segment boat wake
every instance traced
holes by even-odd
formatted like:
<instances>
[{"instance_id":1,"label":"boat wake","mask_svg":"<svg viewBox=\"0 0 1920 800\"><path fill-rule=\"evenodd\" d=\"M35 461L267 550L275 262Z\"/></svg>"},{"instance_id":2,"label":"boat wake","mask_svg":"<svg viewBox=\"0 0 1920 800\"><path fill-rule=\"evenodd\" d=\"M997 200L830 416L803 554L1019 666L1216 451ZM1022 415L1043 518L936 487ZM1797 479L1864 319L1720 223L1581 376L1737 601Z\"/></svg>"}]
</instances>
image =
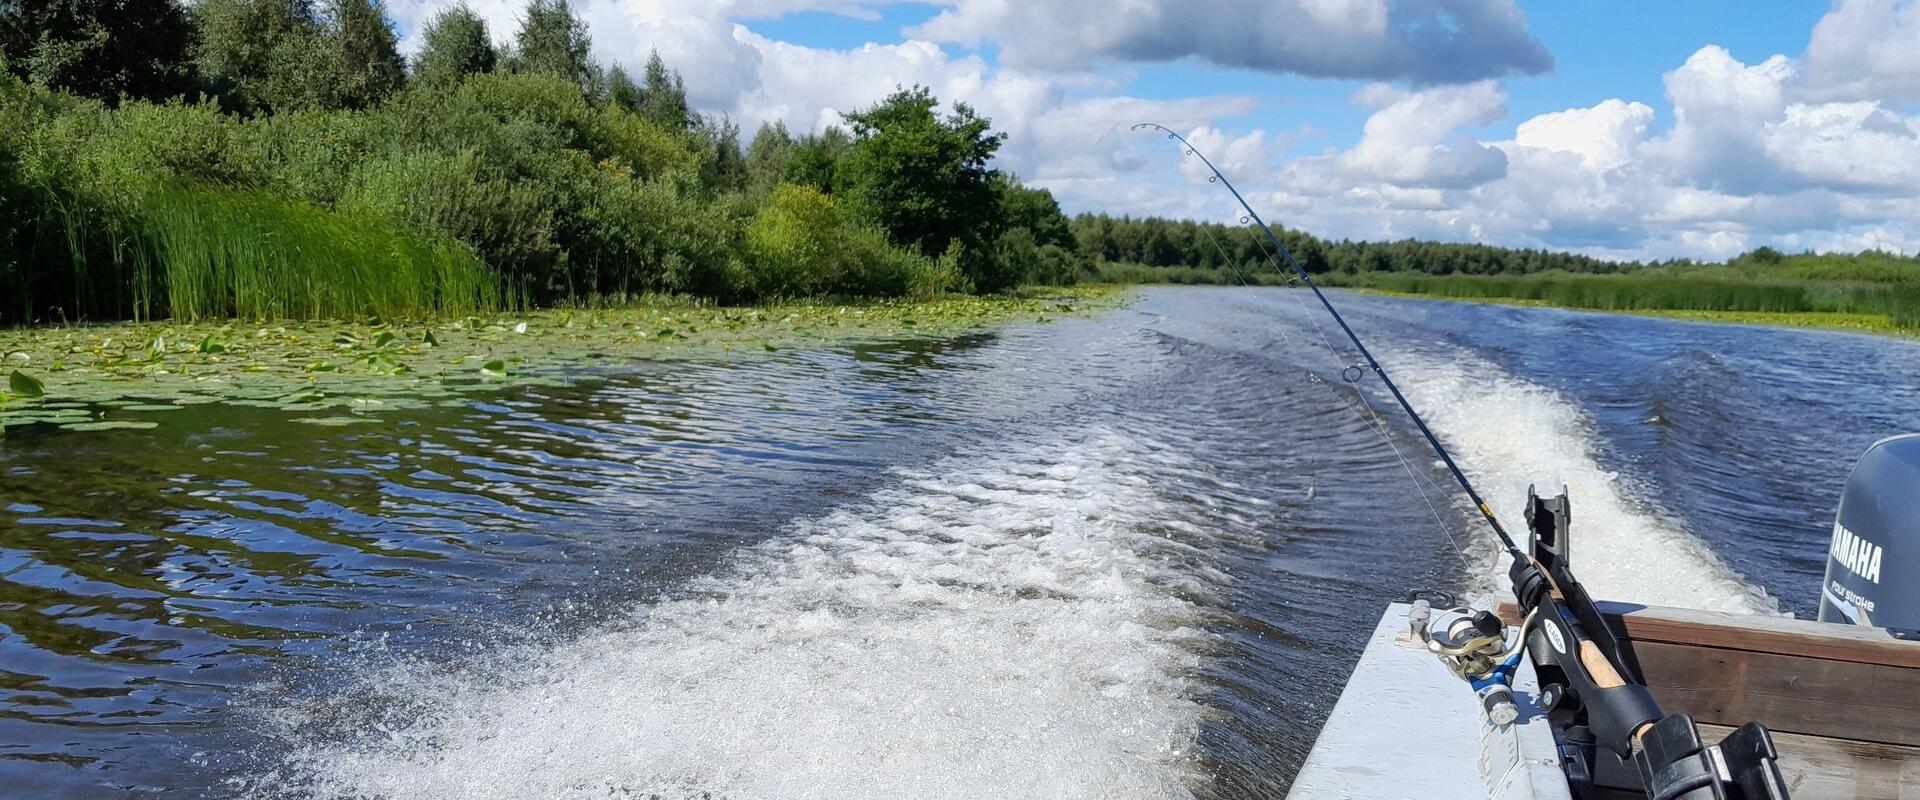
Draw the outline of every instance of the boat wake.
<instances>
[{"instance_id":1,"label":"boat wake","mask_svg":"<svg viewBox=\"0 0 1920 800\"><path fill-rule=\"evenodd\" d=\"M1778 613L1777 605L1760 587L1742 578L1648 497L1636 496L1615 473L1600 466L1591 423L1578 405L1551 390L1513 376L1481 358L1465 352L1451 352L1442 357L1411 353L1394 353L1389 364L1409 398L1426 417L1510 531L1525 532L1521 517L1528 485L1537 485L1542 494L1557 494L1564 485L1573 505L1573 562L1583 583L1600 599L1733 612ZM1498 574L1487 573L1484 585L1475 588L1489 593L1505 579L1503 561Z\"/></svg>"},{"instance_id":2,"label":"boat wake","mask_svg":"<svg viewBox=\"0 0 1920 800\"><path fill-rule=\"evenodd\" d=\"M963 454L820 518L798 521L784 536L742 552L733 568L566 644L508 648L476 663L388 663L317 707L281 707L268 722L293 744L286 765L243 788L252 797L387 798L1166 798L1190 796L1201 709L1187 683L1208 636L1199 629L1208 576L1203 552L1168 535L1168 521L1193 516L1153 490L1149 477L1180 466L1184 455L1111 429L1097 427L1010 452Z\"/></svg>"}]
</instances>

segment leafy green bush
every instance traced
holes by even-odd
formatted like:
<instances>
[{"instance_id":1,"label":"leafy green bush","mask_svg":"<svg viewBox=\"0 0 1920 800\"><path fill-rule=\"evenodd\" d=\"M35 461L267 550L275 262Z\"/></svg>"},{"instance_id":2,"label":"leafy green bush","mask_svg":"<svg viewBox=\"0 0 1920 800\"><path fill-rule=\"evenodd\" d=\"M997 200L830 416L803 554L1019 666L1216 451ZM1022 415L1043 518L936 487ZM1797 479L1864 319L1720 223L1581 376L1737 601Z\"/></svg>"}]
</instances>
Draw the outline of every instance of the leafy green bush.
<instances>
[{"instance_id":1,"label":"leafy green bush","mask_svg":"<svg viewBox=\"0 0 1920 800\"><path fill-rule=\"evenodd\" d=\"M751 296L776 298L805 296L822 292L839 281L846 265L840 212L831 198L811 188L780 184L774 189L770 201L750 223L744 236L749 267L742 289Z\"/></svg>"},{"instance_id":2,"label":"leafy green bush","mask_svg":"<svg viewBox=\"0 0 1920 800\"><path fill-rule=\"evenodd\" d=\"M438 233L471 246L503 279L511 300L524 303L537 276L559 269L566 252L555 239L554 209L536 186L485 176L478 155L469 152L449 155L421 153L374 160L356 171L340 207L351 214L403 223L414 229Z\"/></svg>"},{"instance_id":3,"label":"leafy green bush","mask_svg":"<svg viewBox=\"0 0 1920 800\"><path fill-rule=\"evenodd\" d=\"M233 133L229 164L232 179L223 183L265 189L284 197L325 205L339 203L351 182L355 170L385 149L391 125L379 116L359 112L320 110L303 110L253 118Z\"/></svg>"},{"instance_id":4,"label":"leafy green bush","mask_svg":"<svg viewBox=\"0 0 1920 800\"><path fill-rule=\"evenodd\" d=\"M962 281L957 254L936 261L892 246L880 230L851 223L834 199L811 187L783 183L774 188L768 202L745 229L745 263L736 290L748 298L783 298L822 294L870 296L930 296L956 288Z\"/></svg>"},{"instance_id":5,"label":"leafy green bush","mask_svg":"<svg viewBox=\"0 0 1920 800\"><path fill-rule=\"evenodd\" d=\"M616 302L636 295L680 291L696 282L697 277L725 270L733 255L735 232L740 226L722 207L704 203L686 188L669 181L640 181L620 162L602 162L585 167L585 172L573 180L584 189L579 207L562 219L575 224L569 238L574 248L564 295L576 301Z\"/></svg>"}]
</instances>

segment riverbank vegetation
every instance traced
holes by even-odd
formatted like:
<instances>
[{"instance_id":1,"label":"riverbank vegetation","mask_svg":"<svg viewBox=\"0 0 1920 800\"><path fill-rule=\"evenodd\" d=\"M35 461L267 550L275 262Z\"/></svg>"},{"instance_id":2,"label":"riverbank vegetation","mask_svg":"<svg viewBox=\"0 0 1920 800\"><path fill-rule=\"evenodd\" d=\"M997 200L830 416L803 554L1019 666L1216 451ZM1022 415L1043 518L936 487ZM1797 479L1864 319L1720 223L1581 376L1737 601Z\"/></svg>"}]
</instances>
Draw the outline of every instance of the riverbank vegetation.
<instances>
[{"instance_id":1,"label":"riverbank vegetation","mask_svg":"<svg viewBox=\"0 0 1920 800\"><path fill-rule=\"evenodd\" d=\"M616 308L643 296L674 295L719 305L815 297L928 297L1093 279L1124 283L1286 283L1265 239L1249 227L1086 214L1069 221L1051 195L991 167L1005 137L972 110L909 87L814 134L768 124L747 138L733 121L692 110L679 73L654 56L637 77L590 57L590 33L564 0L531 0L505 48L479 16L457 5L428 23L412 61L402 58L379 0L65 0L59 3L0 3L0 325L125 320L265 320L451 318L544 308ZM1325 283L1401 293L1628 311L1854 315L1920 327L1920 263L1902 257L1786 255L1762 248L1725 264L1615 262L1573 254L1454 243L1333 241L1283 229L1286 246Z\"/></svg>"},{"instance_id":2,"label":"riverbank vegetation","mask_svg":"<svg viewBox=\"0 0 1920 800\"><path fill-rule=\"evenodd\" d=\"M1319 283L1406 295L1550 305L1571 308L1691 316L1695 318L1814 325L1867 330L1920 332L1920 258L1873 252L1850 255L1812 254L1787 255L1764 247L1717 265L1680 260L1654 263L1613 262L1573 254L1430 242L1329 242L1298 231L1282 231L1281 240ZM1246 227L1151 219L1136 220L1082 214L1071 226L1084 252L1099 262L1096 279L1116 283L1229 284L1289 284L1291 270L1278 260L1262 233Z\"/></svg>"},{"instance_id":3,"label":"riverbank vegetation","mask_svg":"<svg viewBox=\"0 0 1920 800\"><path fill-rule=\"evenodd\" d=\"M589 57L589 33L564 0L532 0L510 47L496 48L484 20L457 6L430 22L413 63L404 63L379 0L71 1L0 5L0 324L131 319L300 319L480 314L545 307L614 307L644 295L677 294L723 304L820 296L929 298L953 292L997 292L1025 283L1066 283L1085 272L1052 197L988 166L1004 137L964 104L945 107L925 89L906 88L819 134L794 135L779 125L763 127L745 145L734 122L690 110L680 75L655 56L638 79Z\"/></svg>"}]
</instances>

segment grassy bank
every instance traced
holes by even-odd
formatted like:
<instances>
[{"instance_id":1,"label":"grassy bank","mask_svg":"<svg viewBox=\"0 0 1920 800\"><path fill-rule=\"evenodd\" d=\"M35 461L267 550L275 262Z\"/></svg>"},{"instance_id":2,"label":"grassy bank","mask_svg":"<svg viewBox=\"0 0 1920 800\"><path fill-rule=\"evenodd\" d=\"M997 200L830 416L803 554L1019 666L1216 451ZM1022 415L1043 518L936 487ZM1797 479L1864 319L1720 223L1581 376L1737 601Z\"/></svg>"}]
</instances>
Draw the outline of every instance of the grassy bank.
<instances>
[{"instance_id":1,"label":"grassy bank","mask_svg":"<svg viewBox=\"0 0 1920 800\"><path fill-rule=\"evenodd\" d=\"M224 402L301 412L297 419L315 424L351 424L384 410L463 402L459 395L520 383L560 383L596 369L638 359L761 358L795 347L916 335L947 335L1009 323L1040 321L1117 305L1126 293L1110 286L1042 289L995 297L951 296L925 301L887 300L841 303L811 301L735 309L668 297L606 310L554 310L416 321L369 319L351 322L253 323L130 323L0 330L0 428L47 423L77 430L154 426L159 412L199 403Z\"/></svg>"},{"instance_id":2,"label":"grassy bank","mask_svg":"<svg viewBox=\"0 0 1920 800\"><path fill-rule=\"evenodd\" d=\"M1545 301L1514 298L1405 293L1364 287L1342 286L1362 293L1416 299L1468 302L1542 308L1568 308L1574 310L1708 322L1828 330L1898 336L1920 336L1920 328L1895 326L1888 315L1838 312L1794 312L1726 311L1681 309L1611 309L1556 305Z\"/></svg>"},{"instance_id":3,"label":"grassy bank","mask_svg":"<svg viewBox=\"0 0 1920 800\"><path fill-rule=\"evenodd\" d=\"M1392 274L1364 274L1338 277L1328 283L1409 296L1528 303L1568 308L1650 314L1708 320L1893 332L1920 333L1920 283L1908 283L1901 274L1893 280L1824 279L1765 273L1735 273L1723 266L1682 270L1650 269L1623 275L1585 275L1550 273L1522 276L1443 276Z\"/></svg>"},{"instance_id":4,"label":"grassy bank","mask_svg":"<svg viewBox=\"0 0 1920 800\"><path fill-rule=\"evenodd\" d=\"M1786 256L1763 250L1724 264L1635 266L1624 272L1600 274L1550 271L1511 275L1432 274L1404 271L1325 272L1314 276L1320 284L1412 297L1470 300L1642 314L1702 320L1920 335L1920 260L1878 253ZM1152 267L1129 264L1104 264L1096 274L1100 281L1124 284L1287 284L1287 276L1273 270L1241 271L1228 268Z\"/></svg>"}]
</instances>

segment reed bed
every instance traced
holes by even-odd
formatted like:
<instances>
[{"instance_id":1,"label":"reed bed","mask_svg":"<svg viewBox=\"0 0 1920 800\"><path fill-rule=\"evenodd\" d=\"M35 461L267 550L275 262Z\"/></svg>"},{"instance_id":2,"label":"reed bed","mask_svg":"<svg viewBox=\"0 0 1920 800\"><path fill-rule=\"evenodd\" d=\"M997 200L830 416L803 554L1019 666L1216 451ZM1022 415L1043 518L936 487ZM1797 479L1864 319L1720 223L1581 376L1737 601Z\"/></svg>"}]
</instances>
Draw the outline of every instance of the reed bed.
<instances>
[{"instance_id":1,"label":"reed bed","mask_svg":"<svg viewBox=\"0 0 1920 800\"><path fill-rule=\"evenodd\" d=\"M163 289L168 315L183 320L224 318L311 319L477 312L499 309L503 302L498 280L468 248L450 239L425 235L377 219L336 212L253 193L203 188L169 188L152 193L142 201L138 219L147 263L156 266L153 282Z\"/></svg>"}]
</instances>

